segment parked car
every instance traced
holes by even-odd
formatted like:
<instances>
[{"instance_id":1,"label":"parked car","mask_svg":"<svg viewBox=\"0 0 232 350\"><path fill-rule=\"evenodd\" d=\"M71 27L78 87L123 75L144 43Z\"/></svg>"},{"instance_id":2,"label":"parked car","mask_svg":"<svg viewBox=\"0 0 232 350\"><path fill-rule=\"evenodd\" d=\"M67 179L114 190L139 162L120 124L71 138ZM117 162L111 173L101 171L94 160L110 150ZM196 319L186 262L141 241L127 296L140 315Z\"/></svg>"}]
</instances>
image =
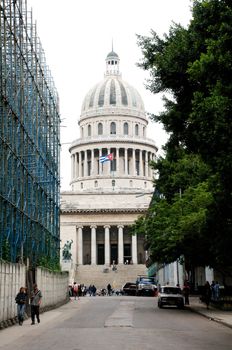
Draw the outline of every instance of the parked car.
<instances>
[{"instance_id":1,"label":"parked car","mask_svg":"<svg viewBox=\"0 0 232 350\"><path fill-rule=\"evenodd\" d=\"M153 277L142 276L138 276L136 283L136 296L145 295L155 296L157 292L157 287L155 282L155 278Z\"/></svg>"},{"instance_id":2,"label":"parked car","mask_svg":"<svg viewBox=\"0 0 232 350\"><path fill-rule=\"evenodd\" d=\"M181 290L179 287L169 286L161 286L158 295L158 307L161 308L165 305L172 306L176 306L179 308L184 308L184 298L182 294Z\"/></svg>"},{"instance_id":3,"label":"parked car","mask_svg":"<svg viewBox=\"0 0 232 350\"><path fill-rule=\"evenodd\" d=\"M123 287L122 289L124 294L129 295L136 295L136 284L131 282L127 282Z\"/></svg>"}]
</instances>

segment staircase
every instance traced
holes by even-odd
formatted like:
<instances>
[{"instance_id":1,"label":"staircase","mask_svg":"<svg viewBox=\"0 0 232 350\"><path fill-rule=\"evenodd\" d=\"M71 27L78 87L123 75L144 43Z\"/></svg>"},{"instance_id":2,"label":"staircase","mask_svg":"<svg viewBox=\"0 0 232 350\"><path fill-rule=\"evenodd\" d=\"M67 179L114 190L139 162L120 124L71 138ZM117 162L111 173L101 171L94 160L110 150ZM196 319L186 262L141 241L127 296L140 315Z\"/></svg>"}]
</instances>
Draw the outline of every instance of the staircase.
<instances>
[{"instance_id":1,"label":"staircase","mask_svg":"<svg viewBox=\"0 0 232 350\"><path fill-rule=\"evenodd\" d=\"M103 265L79 265L76 271L74 280L79 284L83 284L87 286L94 284L97 289L105 288L110 283L113 289L121 289L123 285L127 282L135 282L138 275L147 275L147 269L145 265L140 264L138 265L117 265L117 270L115 271L112 270L112 267L107 268Z\"/></svg>"}]
</instances>

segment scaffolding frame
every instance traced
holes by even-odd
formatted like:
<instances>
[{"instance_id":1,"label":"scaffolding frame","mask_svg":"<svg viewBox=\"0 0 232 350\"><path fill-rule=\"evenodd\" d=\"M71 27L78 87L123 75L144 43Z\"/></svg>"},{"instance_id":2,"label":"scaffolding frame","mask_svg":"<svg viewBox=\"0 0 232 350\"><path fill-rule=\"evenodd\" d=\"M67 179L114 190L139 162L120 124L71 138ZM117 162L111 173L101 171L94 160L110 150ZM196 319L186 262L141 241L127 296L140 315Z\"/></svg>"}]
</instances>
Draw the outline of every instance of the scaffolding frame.
<instances>
[{"instance_id":1,"label":"scaffolding frame","mask_svg":"<svg viewBox=\"0 0 232 350\"><path fill-rule=\"evenodd\" d=\"M40 264L43 258L49 258L59 262L60 236L59 216L60 206L60 129L59 99L50 70L46 64L45 54L38 36L36 25L33 21L32 11L27 10L27 0L0 0L0 139L0 259L16 262L28 258L32 267Z\"/></svg>"}]
</instances>

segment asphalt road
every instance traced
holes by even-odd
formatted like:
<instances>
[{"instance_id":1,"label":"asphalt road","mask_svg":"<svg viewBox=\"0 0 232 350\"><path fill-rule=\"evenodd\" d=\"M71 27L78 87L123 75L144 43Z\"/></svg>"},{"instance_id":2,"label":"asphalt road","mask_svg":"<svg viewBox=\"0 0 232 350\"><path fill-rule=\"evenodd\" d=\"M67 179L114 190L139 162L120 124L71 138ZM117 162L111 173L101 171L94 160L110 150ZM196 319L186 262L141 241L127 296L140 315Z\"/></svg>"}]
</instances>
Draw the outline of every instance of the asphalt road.
<instances>
[{"instance_id":1,"label":"asphalt road","mask_svg":"<svg viewBox=\"0 0 232 350\"><path fill-rule=\"evenodd\" d=\"M30 320L25 321L22 327L17 325L4 330L0 331L0 350L62 350L66 349L71 350L148 350L196 350L232 350L232 330L222 325L209 320L188 310L181 310L174 308L157 309L157 298L149 297L105 297L84 297L77 301L72 301L60 308L41 315L41 323L34 326L30 326Z\"/></svg>"}]
</instances>

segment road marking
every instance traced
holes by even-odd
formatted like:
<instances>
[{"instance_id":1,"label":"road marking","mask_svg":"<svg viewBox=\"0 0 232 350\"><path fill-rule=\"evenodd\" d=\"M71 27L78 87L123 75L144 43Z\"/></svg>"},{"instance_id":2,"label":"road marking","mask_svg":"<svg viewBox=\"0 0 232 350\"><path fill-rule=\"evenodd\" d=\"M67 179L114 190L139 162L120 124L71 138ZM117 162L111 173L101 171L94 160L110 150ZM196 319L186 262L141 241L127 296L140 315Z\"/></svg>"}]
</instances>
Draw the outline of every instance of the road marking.
<instances>
[{"instance_id":1,"label":"road marking","mask_svg":"<svg viewBox=\"0 0 232 350\"><path fill-rule=\"evenodd\" d=\"M119 307L107 318L105 322L104 327L133 327L133 312L135 308L135 303L131 301L121 301Z\"/></svg>"}]
</instances>

